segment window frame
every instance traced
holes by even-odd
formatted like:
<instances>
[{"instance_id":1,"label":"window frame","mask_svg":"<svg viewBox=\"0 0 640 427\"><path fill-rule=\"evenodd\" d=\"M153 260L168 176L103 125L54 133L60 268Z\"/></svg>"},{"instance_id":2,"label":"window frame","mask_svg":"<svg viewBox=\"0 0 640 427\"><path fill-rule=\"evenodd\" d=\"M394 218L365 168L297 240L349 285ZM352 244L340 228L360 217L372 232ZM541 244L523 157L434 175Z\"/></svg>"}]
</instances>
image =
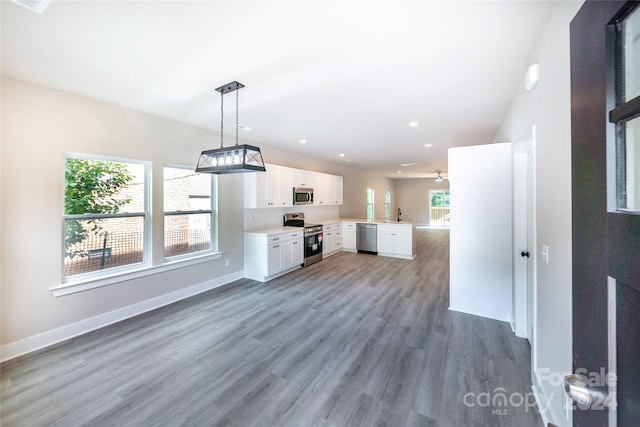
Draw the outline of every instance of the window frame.
<instances>
[{"instance_id":1,"label":"window frame","mask_svg":"<svg viewBox=\"0 0 640 427\"><path fill-rule=\"evenodd\" d=\"M626 212L637 213L639 212L627 209L626 156L626 123L640 116L640 95L625 101L625 64L623 23L630 15L639 10L640 6L630 2L621 9L619 14L613 18L607 29L607 60L607 112L610 124L607 137L607 186L608 190L607 203L609 212Z\"/></svg>"},{"instance_id":2,"label":"window frame","mask_svg":"<svg viewBox=\"0 0 640 427\"><path fill-rule=\"evenodd\" d=\"M170 262L181 261L198 258L208 255L218 253L218 218L217 179L217 175L211 174L206 174L210 180L210 184L209 188L210 194L210 205L208 210L200 210L166 211L164 207L165 203L165 199L164 172L166 168L178 169L194 171L196 166L190 165L168 163L164 163L162 168L163 184L162 190L163 198L163 207L162 211L163 217L163 228L162 232L163 240L163 258L165 262ZM196 251L172 256L165 256L165 240L166 230L164 226L167 215L172 216L183 215L202 214L209 213L210 217L210 248L205 250Z\"/></svg>"},{"instance_id":3,"label":"window frame","mask_svg":"<svg viewBox=\"0 0 640 427\"><path fill-rule=\"evenodd\" d=\"M91 154L70 152L64 152L62 163L62 199L63 205L61 235L61 268L62 276L61 280L62 286L67 286L72 284L98 280L138 270L149 266L151 262L151 216L150 208L151 188L151 162L149 161ZM69 215L64 213L66 178L65 174L66 164L68 158L120 163L134 164L143 166L143 212L134 212L107 214L77 214ZM142 233L142 261L121 266L68 276L65 275L65 225L68 220L111 219L116 218L135 218L140 216L143 220Z\"/></svg>"},{"instance_id":4,"label":"window frame","mask_svg":"<svg viewBox=\"0 0 640 427\"><path fill-rule=\"evenodd\" d=\"M371 222L375 221L375 191L373 187L367 187L366 190L366 210L367 222ZM369 197L369 192L371 195L371 197ZM370 198L371 202L368 202ZM371 215L369 215L369 212L371 212ZM368 208L371 207L371 209Z\"/></svg>"},{"instance_id":5,"label":"window frame","mask_svg":"<svg viewBox=\"0 0 640 427\"><path fill-rule=\"evenodd\" d=\"M391 218L391 193L389 189L385 189L385 219L390 220Z\"/></svg>"},{"instance_id":6,"label":"window frame","mask_svg":"<svg viewBox=\"0 0 640 427\"><path fill-rule=\"evenodd\" d=\"M192 256L179 259L163 259L163 251L156 255L153 245L154 238L164 238L164 229L154 228L152 219L154 207L151 203L154 187L152 179L153 175L153 162L146 160L138 160L73 152L64 152L61 161L61 192L62 196L61 200L63 205L61 219L61 254L65 254L64 227L65 163L67 157L95 160L112 161L141 164L145 165L144 177L147 191L145 192L144 203L146 210L146 220L144 229L143 252L143 262L79 275L70 276L65 281L64 274L64 255L61 260L61 281L48 288L54 297L60 297L101 287L126 282L177 269L221 259L225 252L219 250L218 239L218 218L217 205L218 195L217 178L212 180L215 186L213 192L215 197L214 220L216 232L212 243L215 249L206 253L202 251L194 252ZM154 259L159 259L160 263L154 266ZM162 205L160 209L164 210Z\"/></svg>"}]
</instances>

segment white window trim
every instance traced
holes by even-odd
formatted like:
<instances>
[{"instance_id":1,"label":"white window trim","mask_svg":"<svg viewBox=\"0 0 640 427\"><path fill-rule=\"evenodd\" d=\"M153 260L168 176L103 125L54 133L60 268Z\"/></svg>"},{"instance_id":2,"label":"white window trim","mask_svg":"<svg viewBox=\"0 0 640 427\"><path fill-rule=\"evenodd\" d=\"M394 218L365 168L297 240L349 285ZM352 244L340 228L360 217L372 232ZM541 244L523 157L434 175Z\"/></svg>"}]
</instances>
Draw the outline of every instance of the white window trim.
<instances>
[{"instance_id":1,"label":"white window trim","mask_svg":"<svg viewBox=\"0 0 640 427\"><path fill-rule=\"evenodd\" d=\"M85 153L65 152L63 155L63 170L65 170L67 158L76 158L90 160L107 161L136 164L142 165L144 168L145 187L143 205L143 212L120 214L103 214L108 217L127 216L139 216L143 218L143 257L142 262L104 270L77 275L69 276L64 276L64 256L61 261L62 265L62 283L61 287L72 286L76 283L95 281L110 278L117 275L123 275L129 272L134 272L151 267L151 257L150 253L151 243L151 235L152 231L151 224L150 200L151 194L151 171L152 165L150 161L109 156L87 154ZM65 215L63 211L62 220L62 252L64 255L64 223L66 218L78 215ZM65 190L65 176L63 173L62 182L62 193L64 198ZM104 274L99 274L103 271L107 272Z\"/></svg>"},{"instance_id":2,"label":"white window trim","mask_svg":"<svg viewBox=\"0 0 640 427\"><path fill-rule=\"evenodd\" d=\"M367 209L366 212L367 221L371 222L375 221L375 192L374 187L367 187L366 190L366 197L368 200L369 192L370 190L371 192L371 204L370 202L371 208L371 218L369 218L368 214L368 210L369 204L367 201L366 206Z\"/></svg>"},{"instance_id":3,"label":"white window trim","mask_svg":"<svg viewBox=\"0 0 640 427\"><path fill-rule=\"evenodd\" d=\"M156 274L213 261L222 258L225 252L218 250L217 197L217 179L211 179L212 203L211 207L212 223L212 245L213 249L185 254L172 257L162 258L162 264L152 266L151 241L152 237L151 210L150 201L152 184L151 170L152 166L150 161L139 160L69 152L64 154L63 163L67 157L141 164L145 166L145 180L147 184L144 203L145 207L144 217L145 219L143 249L143 262L74 276L62 277L61 284L50 287L49 289L55 297L63 296L146 277ZM164 167L183 168L187 169L196 167L183 165L165 164ZM62 182L64 195L64 175ZM64 258L62 267L64 272ZM63 214L63 225L65 216ZM64 238L62 243L64 247Z\"/></svg>"},{"instance_id":4,"label":"white window trim","mask_svg":"<svg viewBox=\"0 0 640 427\"><path fill-rule=\"evenodd\" d=\"M163 257L165 264L199 258L210 253L218 253L218 211L217 196L218 192L217 183L218 181L215 176L212 176L210 181L211 185L210 189L211 201L210 211L204 211L199 213L211 213L211 222L210 239L212 248L207 251L200 251L168 257ZM163 166L163 183L164 181L164 168L169 168L189 170L195 170L195 166L191 165L184 165L165 163ZM185 211L184 214L195 213L197 211ZM163 222L166 215L163 205ZM165 230L163 228L163 243ZM164 196L164 186L163 188L163 198ZM164 244L163 246L163 254L164 252ZM168 211L171 212L178 212L176 211Z\"/></svg>"},{"instance_id":5,"label":"white window trim","mask_svg":"<svg viewBox=\"0 0 640 427\"><path fill-rule=\"evenodd\" d=\"M188 259L168 261L161 265L155 266L142 266L136 269L129 268L126 272L110 270L110 274L101 275L101 276L63 283L63 284L49 288L55 297L68 295L100 287L107 286L149 276L164 272L219 259L223 256L224 252L215 252L201 253Z\"/></svg>"}]
</instances>

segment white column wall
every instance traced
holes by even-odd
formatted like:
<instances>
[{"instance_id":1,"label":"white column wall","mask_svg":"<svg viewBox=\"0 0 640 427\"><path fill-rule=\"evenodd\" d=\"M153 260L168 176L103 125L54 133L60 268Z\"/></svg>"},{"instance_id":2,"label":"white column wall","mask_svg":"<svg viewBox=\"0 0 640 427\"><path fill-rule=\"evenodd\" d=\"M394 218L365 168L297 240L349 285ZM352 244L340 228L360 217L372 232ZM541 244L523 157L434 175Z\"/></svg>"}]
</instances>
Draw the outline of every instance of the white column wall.
<instances>
[{"instance_id":1,"label":"white column wall","mask_svg":"<svg viewBox=\"0 0 640 427\"><path fill-rule=\"evenodd\" d=\"M450 249L450 309L507 322L511 319L512 301L512 201L511 145L506 143L453 148L449 150L449 176L451 204Z\"/></svg>"}]
</instances>

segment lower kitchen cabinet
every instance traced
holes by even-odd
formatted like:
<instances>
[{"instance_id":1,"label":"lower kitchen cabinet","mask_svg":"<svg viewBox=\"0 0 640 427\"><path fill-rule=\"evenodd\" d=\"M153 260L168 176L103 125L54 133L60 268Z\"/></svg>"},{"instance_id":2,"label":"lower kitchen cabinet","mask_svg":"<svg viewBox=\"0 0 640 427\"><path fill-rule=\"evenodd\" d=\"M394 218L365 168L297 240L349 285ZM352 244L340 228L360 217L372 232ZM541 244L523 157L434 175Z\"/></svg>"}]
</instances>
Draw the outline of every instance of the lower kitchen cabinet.
<instances>
[{"instance_id":1,"label":"lower kitchen cabinet","mask_svg":"<svg viewBox=\"0 0 640 427\"><path fill-rule=\"evenodd\" d=\"M356 222L346 222L346 221L342 223L342 249L345 251L356 252Z\"/></svg>"},{"instance_id":2,"label":"lower kitchen cabinet","mask_svg":"<svg viewBox=\"0 0 640 427\"><path fill-rule=\"evenodd\" d=\"M244 253L244 261L245 277L258 281L265 282L279 276L301 267L304 261L303 229L284 233L272 234L245 232L244 239L245 248Z\"/></svg>"},{"instance_id":3,"label":"lower kitchen cabinet","mask_svg":"<svg viewBox=\"0 0 640 427\"><path fill-rule=\"evenodd\" d=\"M342 250L343 244L342 232L342 228L340 223L336 223L334 224L325 224L323 227L323 257L327 257L336 253Z\"/></svg>"},{"instance_id":4,"label":"lower kitchen cabinet","mask_svg":"<svg viewBox=\"0 0 640 427\"><path fill-rule=\"evenodd\" d=\"M410 259L415 258L415 238L412 225L393 225L379 224L377 227L377 247L378 255Z\"/></svg>"}]
</instances>

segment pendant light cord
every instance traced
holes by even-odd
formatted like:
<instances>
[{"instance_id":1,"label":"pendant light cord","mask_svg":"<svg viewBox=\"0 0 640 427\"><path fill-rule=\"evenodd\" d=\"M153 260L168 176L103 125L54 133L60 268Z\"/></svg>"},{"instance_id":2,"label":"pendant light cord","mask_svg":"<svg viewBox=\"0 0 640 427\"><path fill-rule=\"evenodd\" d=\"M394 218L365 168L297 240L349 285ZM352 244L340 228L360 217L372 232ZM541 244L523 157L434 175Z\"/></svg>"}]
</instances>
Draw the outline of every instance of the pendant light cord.
<instances>
[{"instance_id":1,"label":"pendant light cord","mask_svg":"<svg viewBox=\"0 0 640 427\"><path fill-rule=\"evenodd\" d=\"M224 94L225 93L221 92L221 123L220 127L221 131L221 141L220 148L223 148L223 137L224 133L223 131L224 121L223 117L224 113L223 104L224 98Z\"/></svg>"},{"instance_id":2,"label":"pendant light cord","mask_svg":"<svg viewBox=\"0 0 640 427\"><path fill-rule=\"evenodd\" d=\"M239 96L239 90L236 90L236 147L238 144L238 128L239 130L238 123L238 114Z\"/></svg>"}]
</instances>

